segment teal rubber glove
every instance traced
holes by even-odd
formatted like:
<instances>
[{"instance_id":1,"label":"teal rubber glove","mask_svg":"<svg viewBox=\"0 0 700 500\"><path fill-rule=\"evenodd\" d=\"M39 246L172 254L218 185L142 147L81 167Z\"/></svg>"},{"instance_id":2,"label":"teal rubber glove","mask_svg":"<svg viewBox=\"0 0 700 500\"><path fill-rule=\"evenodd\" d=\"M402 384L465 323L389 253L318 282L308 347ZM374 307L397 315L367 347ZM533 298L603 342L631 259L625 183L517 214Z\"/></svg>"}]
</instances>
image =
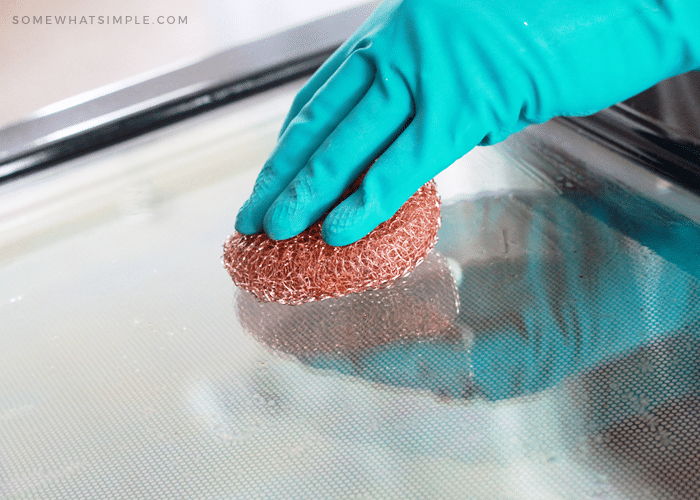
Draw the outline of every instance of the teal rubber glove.
<instances>
[{"instance_id":1,"label":"teal rubber glove","mask_svg":"<svg viewBox=\"0 0 700 500\"><path fill-rule=\"evenodd\" d=\"M322 238L333 246L347 245L365 236L380 223L389 219L419 187L477 145L493 144L530 124L543 122L556 115L587 115L625 99L666 78L700 67L700 0L583 0L573 1L517 0L390 0L380 5L359 30L336 51L297 95L280 134L278 144L259 175L252 194L237 216L236 230L247 235L264 231L273 239L292 238L327 213L356 178L376 159L358 190L330 212L323 223Z\"/></svg>"}]
</instances>

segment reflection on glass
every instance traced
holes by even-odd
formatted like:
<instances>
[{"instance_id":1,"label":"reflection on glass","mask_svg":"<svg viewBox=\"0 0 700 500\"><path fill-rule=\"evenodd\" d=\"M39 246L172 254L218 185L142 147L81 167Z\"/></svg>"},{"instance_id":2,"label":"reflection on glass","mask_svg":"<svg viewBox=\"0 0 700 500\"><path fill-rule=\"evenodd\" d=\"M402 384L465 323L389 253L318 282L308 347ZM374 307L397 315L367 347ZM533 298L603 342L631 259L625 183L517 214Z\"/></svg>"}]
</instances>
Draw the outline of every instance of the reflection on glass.
<instances>
[{"instance_id":1,"label":"reflection on glass","mask_svg":"<svg viewBox=\"0 0 700 500\"><path fill-rule=\"evenodd\" d=\"M699 286L696 278L633 239L611 227L599 200L586 205L583 197L576 198L576 206L561 197L524 194L511 194L465 201L445 207L442 238L437 246L460 271L451 273L444 257L433 252L430 259L392 288L299 306L259 302L247 293L238 293L237 308L242 325L258 340L274 350L293 355L309 366L323 368L389 385L426 390L451 398L470 398L477 394L492 401L539 393L571 375L594 371L628 357L640 349L692 333L700 317ZM690 392L697 382L694 369L674 375L673 388L675 397ZM646 407L654 407L670 395L660 385L647 396ZM454 294L453 274L459 275L459 316ZM691 361L679 354L673 362L682 365ZM680 237L698 228L674 232ZM684 248L671 240L665 247ZM584 214L577 206L595 215Z\"/></svg>"},{"instance_id":2,"label":"reflection on glass","mask_svg":"<svg viewBox=\"0 0 700 500\"><path fill-rule=\"evenodd\" d=\"M429 354L439 345L438 352L463 345L462 337L454 322L457 317L459 305L456 284L446 259L433 250L421 265L390 287L353 294L337 299L329 299L292 306L271 302L261 302L250 293L239 290L236 297L237 313L242 326L258 340L271 349L295 356L309 366L333 369L345 374L366 376L373 380L397 385L444 390L424 373L417 378L405 370L397 370L392 360L384 360L381 367L375 367L374 356L388 348L403 346ZM468 383L467 351L459 348L459 357L454 364L464 374L462 383Z\"/></svg>"}]
</instances>

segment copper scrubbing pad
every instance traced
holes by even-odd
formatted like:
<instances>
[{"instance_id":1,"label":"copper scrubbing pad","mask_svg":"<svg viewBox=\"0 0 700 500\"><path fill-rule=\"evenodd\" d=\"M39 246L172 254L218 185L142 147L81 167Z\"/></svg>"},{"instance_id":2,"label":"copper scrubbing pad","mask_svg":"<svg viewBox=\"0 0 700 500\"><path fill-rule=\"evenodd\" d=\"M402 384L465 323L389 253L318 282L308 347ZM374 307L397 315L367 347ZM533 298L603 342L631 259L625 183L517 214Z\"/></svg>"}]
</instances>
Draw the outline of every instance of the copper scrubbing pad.
<instances>
[{"instance_id":1,"label":"copper scrubbing pad","mask_svg":"<svg viewBox=\"0 0 700 500\"><path fill-rule=\"evenodd\" d=\"M298 235L287 240L273 241L264 234L244 235L237 232L228 238L224 245L223 263L236 285L262 300L294 305L386 287L415 268L435 245L440 224L440 200L434 181L430 181L419 189L399 210L392 218L381 224L361 240L343 247L334 247L327 244L321 238L322 219Z\"/></svg>"}]
</instances>

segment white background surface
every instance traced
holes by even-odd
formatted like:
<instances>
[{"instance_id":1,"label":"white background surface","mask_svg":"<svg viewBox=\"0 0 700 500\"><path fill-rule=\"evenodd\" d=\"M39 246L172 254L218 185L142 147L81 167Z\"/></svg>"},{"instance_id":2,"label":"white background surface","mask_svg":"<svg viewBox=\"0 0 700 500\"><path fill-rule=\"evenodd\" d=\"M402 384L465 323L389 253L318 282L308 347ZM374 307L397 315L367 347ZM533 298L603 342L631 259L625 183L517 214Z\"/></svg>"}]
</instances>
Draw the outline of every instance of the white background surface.
<instances>
[{"instance_id":1,"label":"white background surface","mask_svg":"<svg viewBox=\"0 0 700 500\"><path fill-rule=\"evenodd\" d=\"M115 3L104 0L10 0L0 5L0 127L18 120L47 105L117 81L166 66L183 64L229 47L269 35L275 32L364 3L358 0L258 0L251 2L236 0L210 0L198 2L183 0L127 0ZM31 25L21 24L22 16L149 16L152 23L158 16L187 16L187 25ZM13 24L13 16L19 16L20 22Z\"/></svg>"}]
</instances>

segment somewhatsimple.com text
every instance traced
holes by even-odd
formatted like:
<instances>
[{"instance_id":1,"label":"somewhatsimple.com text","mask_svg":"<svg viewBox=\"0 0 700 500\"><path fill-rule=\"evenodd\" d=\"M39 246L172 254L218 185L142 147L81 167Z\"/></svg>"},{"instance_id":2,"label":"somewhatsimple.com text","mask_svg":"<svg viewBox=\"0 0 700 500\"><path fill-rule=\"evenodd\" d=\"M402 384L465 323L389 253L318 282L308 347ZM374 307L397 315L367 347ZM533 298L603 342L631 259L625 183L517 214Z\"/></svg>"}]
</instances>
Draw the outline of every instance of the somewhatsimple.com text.
<instances>
[{"instance_id":1,"label":"somewhatsimple.com text","mask_svg":"<svg viewBox=\"0 0 700 500\"><path fill-rule=\"evenodd\" d=\"M96 15L86 16L56 16L46 15L44 16L13 16L12 20L12 24L19 25L124 25L147 25L151 24L172 25L186 25L188 22L188 16L167 16L163 15L159 16L108 16L104 15L100 16Z\"/></svg>"}]
</instances>

